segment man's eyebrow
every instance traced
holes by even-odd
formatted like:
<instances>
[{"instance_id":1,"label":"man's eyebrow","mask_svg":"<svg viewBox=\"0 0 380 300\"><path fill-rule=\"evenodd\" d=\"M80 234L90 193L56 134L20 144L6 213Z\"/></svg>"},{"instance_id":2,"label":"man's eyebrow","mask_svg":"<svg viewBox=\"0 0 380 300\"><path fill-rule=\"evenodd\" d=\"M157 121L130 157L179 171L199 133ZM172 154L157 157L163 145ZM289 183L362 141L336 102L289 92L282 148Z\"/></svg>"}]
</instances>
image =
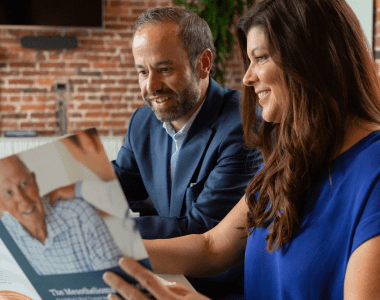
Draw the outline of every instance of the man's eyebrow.
<instances>
[{"instance_id":1,"label":"man's eyebrow","mask_svg":"<svg viewBox=\"0 0 380 300\"><path fill-rule=\"evenodd\" d=\"M175 63L171 60L164 60L162 61L161 61L154 63L154 67L158 67L164 65L172 65ZM135 66L136 69L143 69L144 67L143 65L137 64Z\"/></svg>"}]
</instances>

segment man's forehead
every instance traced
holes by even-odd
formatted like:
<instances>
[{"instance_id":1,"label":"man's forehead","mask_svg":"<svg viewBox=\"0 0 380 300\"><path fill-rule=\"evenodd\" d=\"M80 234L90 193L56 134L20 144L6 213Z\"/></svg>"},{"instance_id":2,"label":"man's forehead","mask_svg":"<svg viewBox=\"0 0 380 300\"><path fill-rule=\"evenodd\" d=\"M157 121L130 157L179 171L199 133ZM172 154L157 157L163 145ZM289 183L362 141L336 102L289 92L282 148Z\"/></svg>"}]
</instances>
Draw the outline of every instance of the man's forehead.
<instances>
[{"instance_id":1,"label":"man's forehead","mask_svg":"<svg viewBox=\"0 0 380 300\"><path fill-rule=\"evenodd\" d=\"M5 181L3 180L11 181L16 176L16 172L17 174L22 176L27 175L30 173L26 166L18 159L14 157L9 157L0 160L0 181Z\"/></svg>"},{"instance_id":2,"label":"man's forehead","mask_svg":"<svg viewBox=\"0 0 380 300\"><path fill-rule=\"evenodd\" d=\"M150 23L142 25L142 26L135 34L132 43L132 47L139 47L143 46L147 43L151 43L164 42L178 38L178 29L179 29L178 25L172 22L166 22L159 24L154 24Z\"/></svg>"}]
</instances>

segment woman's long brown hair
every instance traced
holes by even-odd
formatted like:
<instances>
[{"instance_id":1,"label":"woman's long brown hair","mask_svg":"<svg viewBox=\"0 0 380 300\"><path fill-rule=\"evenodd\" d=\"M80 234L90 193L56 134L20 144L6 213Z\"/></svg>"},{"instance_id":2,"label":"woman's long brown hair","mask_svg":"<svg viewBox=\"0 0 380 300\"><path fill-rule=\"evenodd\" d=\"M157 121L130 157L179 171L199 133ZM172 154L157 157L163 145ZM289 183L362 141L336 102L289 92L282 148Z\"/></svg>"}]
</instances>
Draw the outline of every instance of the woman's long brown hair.
<instances>
[{"instance_id":1,"label":"woman's long brown hair","mask_svg":"<svg viewBox=\"0 0 380 300\"><path fill-rule=\"evenodd\" d=\"M257 146L261 149L264 160L264 167L249 184L246 192L249 209L248 218L248 230L268 227L267 247L270 252L288 243L300 225L300 212L302 208L305 192L322 177L323 172L329 167L334 157L342 147L346 132L345 123L350 117L380 123L380 89L374 61L359 22L350 7L342 0L264 0L256 5L240 19L237 30L245 71L250 66L247 54L247 34L252 27L260 27L265 34L270 55L283 72L289 93L289 104L280 125L263 121L257 133L255 111L258 100L253 87L245 87L241 105L242 117L245 141L249 147Z\"/></svg>"}]
</instances>

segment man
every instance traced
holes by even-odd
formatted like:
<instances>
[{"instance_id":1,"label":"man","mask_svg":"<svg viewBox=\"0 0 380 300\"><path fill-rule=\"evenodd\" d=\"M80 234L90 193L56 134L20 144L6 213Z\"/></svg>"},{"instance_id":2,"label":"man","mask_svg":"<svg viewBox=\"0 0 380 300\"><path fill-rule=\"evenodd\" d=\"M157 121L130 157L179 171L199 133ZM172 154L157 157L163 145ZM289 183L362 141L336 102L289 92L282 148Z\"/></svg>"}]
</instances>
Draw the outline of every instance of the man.
<instances>
[{"instance_id":1,"label":"man","mask_svg":"<svg viewBox=\"0 0 380 300\"><path fill-rule=\"evenodd\" d=\"M254 175L260 162L261 157L258 151L248 151L244 149L238 102L241 93L230 89L222 89L209 75L214 72L212 63L215 53L211 32L206 22L191 12L179 8L164 7L146 10L138 19L135 26L132 48L142 94L147 105L137 110L131 119L125 141L113 165L132 209L149 197L158 215L142 216L136 220L143 238L169 238L194 233L202 233L214 227L227 214L243 195L247 183Z\"/></svg>"},{"instance_id":2,"label":"man","mask_svg":"<svg viewBox=\"0 0 380 300\"><path fill-rule=\"evenodd\" d=\"M70 201L59 201L53 205L48 204L48 199L41 199L35 174L28 169L18 156L12 156L0 160L0 210L10 213L0 218L2 222L37 274L42 275L61 274L101 270L117 266L118 261L122 254L115 243L104 222L94 208L83 200L77 199Z\"/></svg>"},{"instance_id":3,"label":"man","mask_svg":"<svg viewBox=\"0 0 380 300\"><path fill-rule=\"evenodd\" d=\"M202 233L216 226L243 196L247 183L254 175L262 159L258 151L244 149L244 145L238 104L241 93L230 89L222 89L210 76L214 71L213 62L215 51L211 32L206 22L191 12L179 8L163 7L147 10L138 17L134 30L132 49L142 95L146 105L135 112L130 121L124 144L119 153L117 158L112 164L132 209L147 210L149 201L153 204L156 214L141 216L135 220L144 239L168 238L191 234ZM202 287L198 284L206 281L190 281L202 292L212 297L220 297L224 292L221 285L213 286L213 281L207 281ZM222 275L218 277L223 283L228 288L232 276ZM237 268L233 277L239 277L241 269ZM221 293L209 293L218 289Z\"/></svg>"}]
</instances>

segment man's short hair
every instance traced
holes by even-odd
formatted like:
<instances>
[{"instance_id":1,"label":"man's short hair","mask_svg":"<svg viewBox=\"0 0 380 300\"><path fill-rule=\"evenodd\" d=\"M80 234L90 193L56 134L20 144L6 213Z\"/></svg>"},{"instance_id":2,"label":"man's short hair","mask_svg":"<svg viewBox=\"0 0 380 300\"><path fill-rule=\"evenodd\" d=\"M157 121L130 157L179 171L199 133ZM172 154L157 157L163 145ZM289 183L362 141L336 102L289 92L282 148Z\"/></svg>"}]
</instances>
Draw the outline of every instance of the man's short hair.
<instances>
[{"instance_id":1,"label":"man's short hair","mask_svg":"<svg viewBox=\"0 0 380 300\"><path fill-rule=\"evenodd\" d=\"M156 25L168 22L173 22L179 26L179 31L178 36L188 56L191 65L194 71L195 71L197 60L200 54L207 48L211 50L213 58L212 66L210 72L211 77L215 74L215 69L214 62L216 55L212 34L207 22L194 13L183 8L167 7L161 7L157 8L152 8L145 11L138 17L133 30L133 36L145 25Z\"/></svg>"}]
</instances>

